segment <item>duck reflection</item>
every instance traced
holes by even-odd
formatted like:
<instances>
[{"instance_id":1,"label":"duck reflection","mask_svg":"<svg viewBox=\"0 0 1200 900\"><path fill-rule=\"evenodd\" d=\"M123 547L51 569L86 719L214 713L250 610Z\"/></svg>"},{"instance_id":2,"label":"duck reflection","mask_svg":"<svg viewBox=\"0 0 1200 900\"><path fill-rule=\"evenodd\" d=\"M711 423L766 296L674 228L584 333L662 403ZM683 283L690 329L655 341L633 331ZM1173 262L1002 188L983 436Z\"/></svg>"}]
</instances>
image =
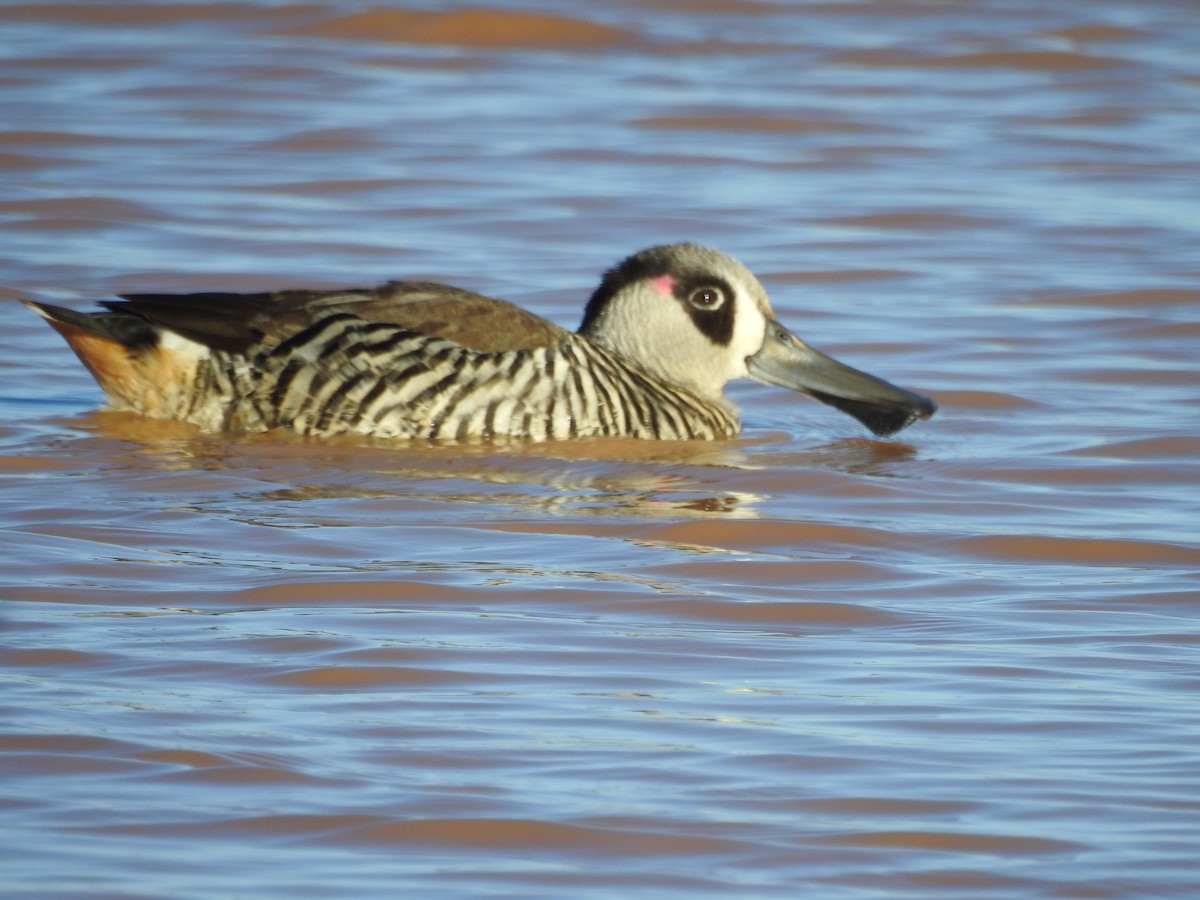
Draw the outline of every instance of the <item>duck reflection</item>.
<instances>
[{"instance_id":1,"label":"duck reflection","mask_svg":"<svg viewBox=\"0 0 1200 900\"><path fill-rule=\"evenodd\" d=\"M70 423L99 445L87 451L100 467L219 472L250 480L254 490L239 489L241 515L285 527L298 527L296 502L350 500L346 507L323 503L319 517L325 524L360 523L364 512L352 501L374 501L385 506L371 515L410 518L421 503L420 516L428 522L432 503L594 516L618 514L654 517L756 518L774 491L761 474L777 473L780 485L809 473L825 470L875 477L899 477L919 451L904 442L851 438L794 450L790 436L776 435L732 441L651 442L616 438L537 443L404 444L354 437L314 440L284 432L247 436L202 433L193 426L110 411L94 411ZM243 503L254 499L253 510Z\"/></svg>"},{"instance_id":2,"label":"duck reflection","mask_svg":"<svg viewBox=\"0 0 1200 900\"><path fill-rule=\"evenodd\" d=\"M204 434L191 425L153 420L127 413L101 410L80 417L71 423L100 445L87 451L103 467L209 471L239 475L266 484L253 493L257 508L251 513L257 522L285 525L294 518L297 503L307 501L395 501L409 508L413 503L432 502L587 515L694 516L754 517L762 495L731 489L729 473L758 466L740 441L651 442L614 438L543 443L497 442L406 444L352 437L312 440L284 432L245 436ZM321 524L360 523L363 511L353 504L340 511L326 503L321 510ZM262 506L279 505L279 516Z\"/></svg>"}]
</instances>

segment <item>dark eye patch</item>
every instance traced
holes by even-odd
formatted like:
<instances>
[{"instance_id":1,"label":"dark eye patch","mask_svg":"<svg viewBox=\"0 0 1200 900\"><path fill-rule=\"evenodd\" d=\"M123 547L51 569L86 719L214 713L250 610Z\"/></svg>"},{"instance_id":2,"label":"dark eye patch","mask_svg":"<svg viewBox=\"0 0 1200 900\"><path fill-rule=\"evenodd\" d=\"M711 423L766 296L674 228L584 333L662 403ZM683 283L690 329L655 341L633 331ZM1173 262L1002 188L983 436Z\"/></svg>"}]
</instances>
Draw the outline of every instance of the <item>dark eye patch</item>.
<instances>
[{"instance_id":1,"label":"dark eye patch","mask_svg":"<svg viewBox=\"0 0 1200 900\"><path fill-rule=\"evenodd\" d=\"M732 338L734 323L734 293L731 286L723 279L709 275L677 278L674 289L674 295L682 304L691 317L696 327L718 346L727 346Z\"/></svg>"}]
</instances>

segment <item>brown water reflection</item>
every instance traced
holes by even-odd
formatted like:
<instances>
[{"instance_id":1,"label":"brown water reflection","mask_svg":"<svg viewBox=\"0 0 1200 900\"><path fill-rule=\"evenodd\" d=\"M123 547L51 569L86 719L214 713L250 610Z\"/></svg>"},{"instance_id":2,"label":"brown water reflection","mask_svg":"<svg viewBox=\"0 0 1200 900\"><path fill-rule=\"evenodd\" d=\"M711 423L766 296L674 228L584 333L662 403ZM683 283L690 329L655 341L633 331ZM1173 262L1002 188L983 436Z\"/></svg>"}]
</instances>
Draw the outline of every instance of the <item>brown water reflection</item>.
<instances>
[{"instance_id":1,"label":"brown water reflection","mask_svg":"<svg viewBox=\"0 0 1200 900\"><path fill-rule=\"evenodd\" d=\"M426 446L215 435L99 410L99 392L54 335L17 303L0 303L0 893L13 896L450 896L1189 897L1200 891L1200 766L1194 729L1200 606L1197 383L1198 20L1187 3L1004 4L676 2L563 9L545 3L368 10L352 4L22 4L0 7L0 298L28 296L79 307L117 292L364 285L392 278L434 278L511 299L572 328L601 269L643 245L692 238L732 251L760 275L779 314L817 347L937 397L940 415L897 441L874 441L834 410L755 384L732 388L747 429L736 442Z\"/></svg>"}]
</instances>

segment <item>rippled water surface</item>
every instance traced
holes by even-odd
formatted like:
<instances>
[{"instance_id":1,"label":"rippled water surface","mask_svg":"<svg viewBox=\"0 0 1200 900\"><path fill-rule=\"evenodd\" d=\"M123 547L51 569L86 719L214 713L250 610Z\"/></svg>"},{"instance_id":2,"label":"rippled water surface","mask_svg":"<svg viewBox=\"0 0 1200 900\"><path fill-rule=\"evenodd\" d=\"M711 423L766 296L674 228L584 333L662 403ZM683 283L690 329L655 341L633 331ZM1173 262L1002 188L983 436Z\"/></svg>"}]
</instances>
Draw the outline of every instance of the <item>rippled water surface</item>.
<instances>
[{"instance_id":1,"label":"rippled water surface","mask_svg":"<svg viewBox=\"0 0 1200 900\"><path fill-rule=\"evenodd\" d=\"M247 3L32 3L0 6L0 599L0 890L7 896L271 897L438 896L1189 897L1200 891L1200 56L1200 13L1193 2L648 2L384 5ZM732 387L746 427L742 439L695 446L623 443L445 448L208 435L103 410L100 392L55 333L11 298L27 296L82 308L115 292L358 285L425 277L508 298L572 328L600 271L642 246L685 238L734 253L762 277L780 317L817 347L939 400L939 416L881 442L832 409L757 383Z\"/></svg>"}]
</instances>

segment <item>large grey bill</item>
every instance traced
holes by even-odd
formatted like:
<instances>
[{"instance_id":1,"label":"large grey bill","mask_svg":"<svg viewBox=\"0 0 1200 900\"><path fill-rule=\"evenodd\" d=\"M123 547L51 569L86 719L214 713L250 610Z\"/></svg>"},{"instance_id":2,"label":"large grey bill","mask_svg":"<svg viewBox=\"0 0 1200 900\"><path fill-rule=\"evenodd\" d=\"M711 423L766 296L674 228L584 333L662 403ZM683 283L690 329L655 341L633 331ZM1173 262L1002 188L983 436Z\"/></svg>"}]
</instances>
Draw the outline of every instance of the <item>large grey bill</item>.
<instances>
[{"instance_id":1,"label":"large grey bill","mask_svg":"<svg viewBox=\"0 0 1200 900\"><path fill-rule=\"evenodd\" d=\"M807 345L777 321L768 320L763 348L746 360L750 374L758 380L807 394L856 418L878 436L889 436L901 430L919 418L929 418L938 408L930 398L901 388L839 362Z\"/></svg>"}]
</instances>

